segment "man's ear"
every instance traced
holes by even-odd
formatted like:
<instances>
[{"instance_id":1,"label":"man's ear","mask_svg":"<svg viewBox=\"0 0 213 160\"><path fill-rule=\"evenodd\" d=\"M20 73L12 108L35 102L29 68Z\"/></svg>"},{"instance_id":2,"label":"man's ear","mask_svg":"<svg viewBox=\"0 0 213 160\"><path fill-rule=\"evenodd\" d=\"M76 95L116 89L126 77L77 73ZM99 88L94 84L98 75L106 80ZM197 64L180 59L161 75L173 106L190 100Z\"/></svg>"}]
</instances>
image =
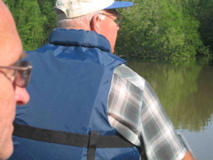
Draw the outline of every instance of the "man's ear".
<instances>
[{"instance_id":1,"label":"man's ear","mask_svg":"<svg viewBox=\"0 0 213 160\"><path fill-rule=\"evenodd\" d=\"M91 30L95 31L95 32L99 33L100 29L100 25L101 19L99 15L97 14L95 15L94 15L91 21L90 27L91 25Z\"/></svg>"}]
</instances>

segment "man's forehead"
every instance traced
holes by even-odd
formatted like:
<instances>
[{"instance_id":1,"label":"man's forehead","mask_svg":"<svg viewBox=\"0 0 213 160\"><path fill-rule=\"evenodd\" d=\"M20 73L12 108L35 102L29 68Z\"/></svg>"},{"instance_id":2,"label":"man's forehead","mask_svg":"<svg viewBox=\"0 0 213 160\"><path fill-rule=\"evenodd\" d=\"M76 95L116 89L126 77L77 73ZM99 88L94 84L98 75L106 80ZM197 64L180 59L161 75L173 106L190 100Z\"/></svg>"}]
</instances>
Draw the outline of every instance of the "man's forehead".
<instances>
[{"instance_id":1,"label":"man's forehead","mask_svg":"<svg viewBox=\"0 0 213 160\"><path fill-rule=\"evenodd\" d=\"M20 56L19 60L25 58L26 56L26 54L23 50Z\"/></svg>"},{"instance_id":2,"label":"man's forehead","mask_svg":"<svg viewBox=\"0 0 213 160\"><path fill-rule=\"evenodd\" d=\"M26 53L22 51L23 52L18 53L20 54L17 53L12 55L11 53L11 56L8 52L7 54L5 53L0 53L0 65L7 66L11 66L15 65L18 61L26 57Z\"/></svg>"},{"instance_id":3,"label":"man's forehead","mask_svg":"<svg viewBox=\"0 0 213 160\"><path fill-rule=\"evenodd\" d=\"M17 60L17 61L13 62L15 63L11 65L15 65L17 62L26 57L26 53L22 51L18 59Z\"/></svg>"}]
</instances>

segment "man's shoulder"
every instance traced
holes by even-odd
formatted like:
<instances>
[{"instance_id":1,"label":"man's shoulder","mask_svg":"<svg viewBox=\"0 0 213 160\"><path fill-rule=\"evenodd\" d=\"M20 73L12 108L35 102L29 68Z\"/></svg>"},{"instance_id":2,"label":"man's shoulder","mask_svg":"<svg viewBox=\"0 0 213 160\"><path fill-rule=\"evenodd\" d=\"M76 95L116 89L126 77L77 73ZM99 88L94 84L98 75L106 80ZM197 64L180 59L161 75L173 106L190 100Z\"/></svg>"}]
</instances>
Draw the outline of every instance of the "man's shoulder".
<instances>
[{"instance_id":1,"label":"man's shoulder","mask_svg":"<svg viewBox=\"0 0 213 160\"><path fill-rule=\"evenodd\" d=\"M142 90L143 90L146 80L141 76L133 70L124 64L123 64L119 66L115 69L114 74L115 74L121 78L126 80L136 86Z\"/></svg>"}]
</instances>

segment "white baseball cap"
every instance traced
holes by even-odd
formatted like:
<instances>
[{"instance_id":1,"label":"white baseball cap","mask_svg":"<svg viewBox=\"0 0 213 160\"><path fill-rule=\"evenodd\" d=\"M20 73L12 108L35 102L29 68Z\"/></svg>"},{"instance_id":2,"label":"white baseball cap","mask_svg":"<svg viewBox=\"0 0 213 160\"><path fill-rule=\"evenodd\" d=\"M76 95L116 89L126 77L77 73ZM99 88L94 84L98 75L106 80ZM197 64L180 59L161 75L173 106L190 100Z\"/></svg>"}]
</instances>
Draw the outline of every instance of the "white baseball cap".
<instances>
[{"instance_id":1,"label":"white baseball cap","mask_svg":"<svg viewBox=\"0 0 213 160\"><path fill-rule=\"evenodd\" d=\"M71 18L78 17L84 15L101 10L106 9L112 9L129 7L135 4L133 2L123 1L105 0L57 0L56 2L55 9L58 9L62 11L66 16L66 18Z\"/></svg>"}]
</instances>

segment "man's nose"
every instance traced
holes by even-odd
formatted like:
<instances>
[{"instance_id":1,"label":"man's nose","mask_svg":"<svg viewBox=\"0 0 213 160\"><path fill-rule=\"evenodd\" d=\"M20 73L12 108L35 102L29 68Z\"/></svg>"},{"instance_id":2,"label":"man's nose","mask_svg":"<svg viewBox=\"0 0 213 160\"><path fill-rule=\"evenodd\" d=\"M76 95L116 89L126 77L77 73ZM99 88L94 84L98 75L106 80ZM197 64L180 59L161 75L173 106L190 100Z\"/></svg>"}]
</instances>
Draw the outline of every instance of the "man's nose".
<instances>
[{"instance_id":1,"label":"man's nose","mask_svg":"<svg viewBox=\"0 0 213 160\"><path fill-rule=\"evenodd\" d=\"M16 86L15 91L15 96L16 104L19 105L23 105L27 104L30 99L30 97L26 89L27 88L23 88Z\"/></svg>"}]
</instances>

